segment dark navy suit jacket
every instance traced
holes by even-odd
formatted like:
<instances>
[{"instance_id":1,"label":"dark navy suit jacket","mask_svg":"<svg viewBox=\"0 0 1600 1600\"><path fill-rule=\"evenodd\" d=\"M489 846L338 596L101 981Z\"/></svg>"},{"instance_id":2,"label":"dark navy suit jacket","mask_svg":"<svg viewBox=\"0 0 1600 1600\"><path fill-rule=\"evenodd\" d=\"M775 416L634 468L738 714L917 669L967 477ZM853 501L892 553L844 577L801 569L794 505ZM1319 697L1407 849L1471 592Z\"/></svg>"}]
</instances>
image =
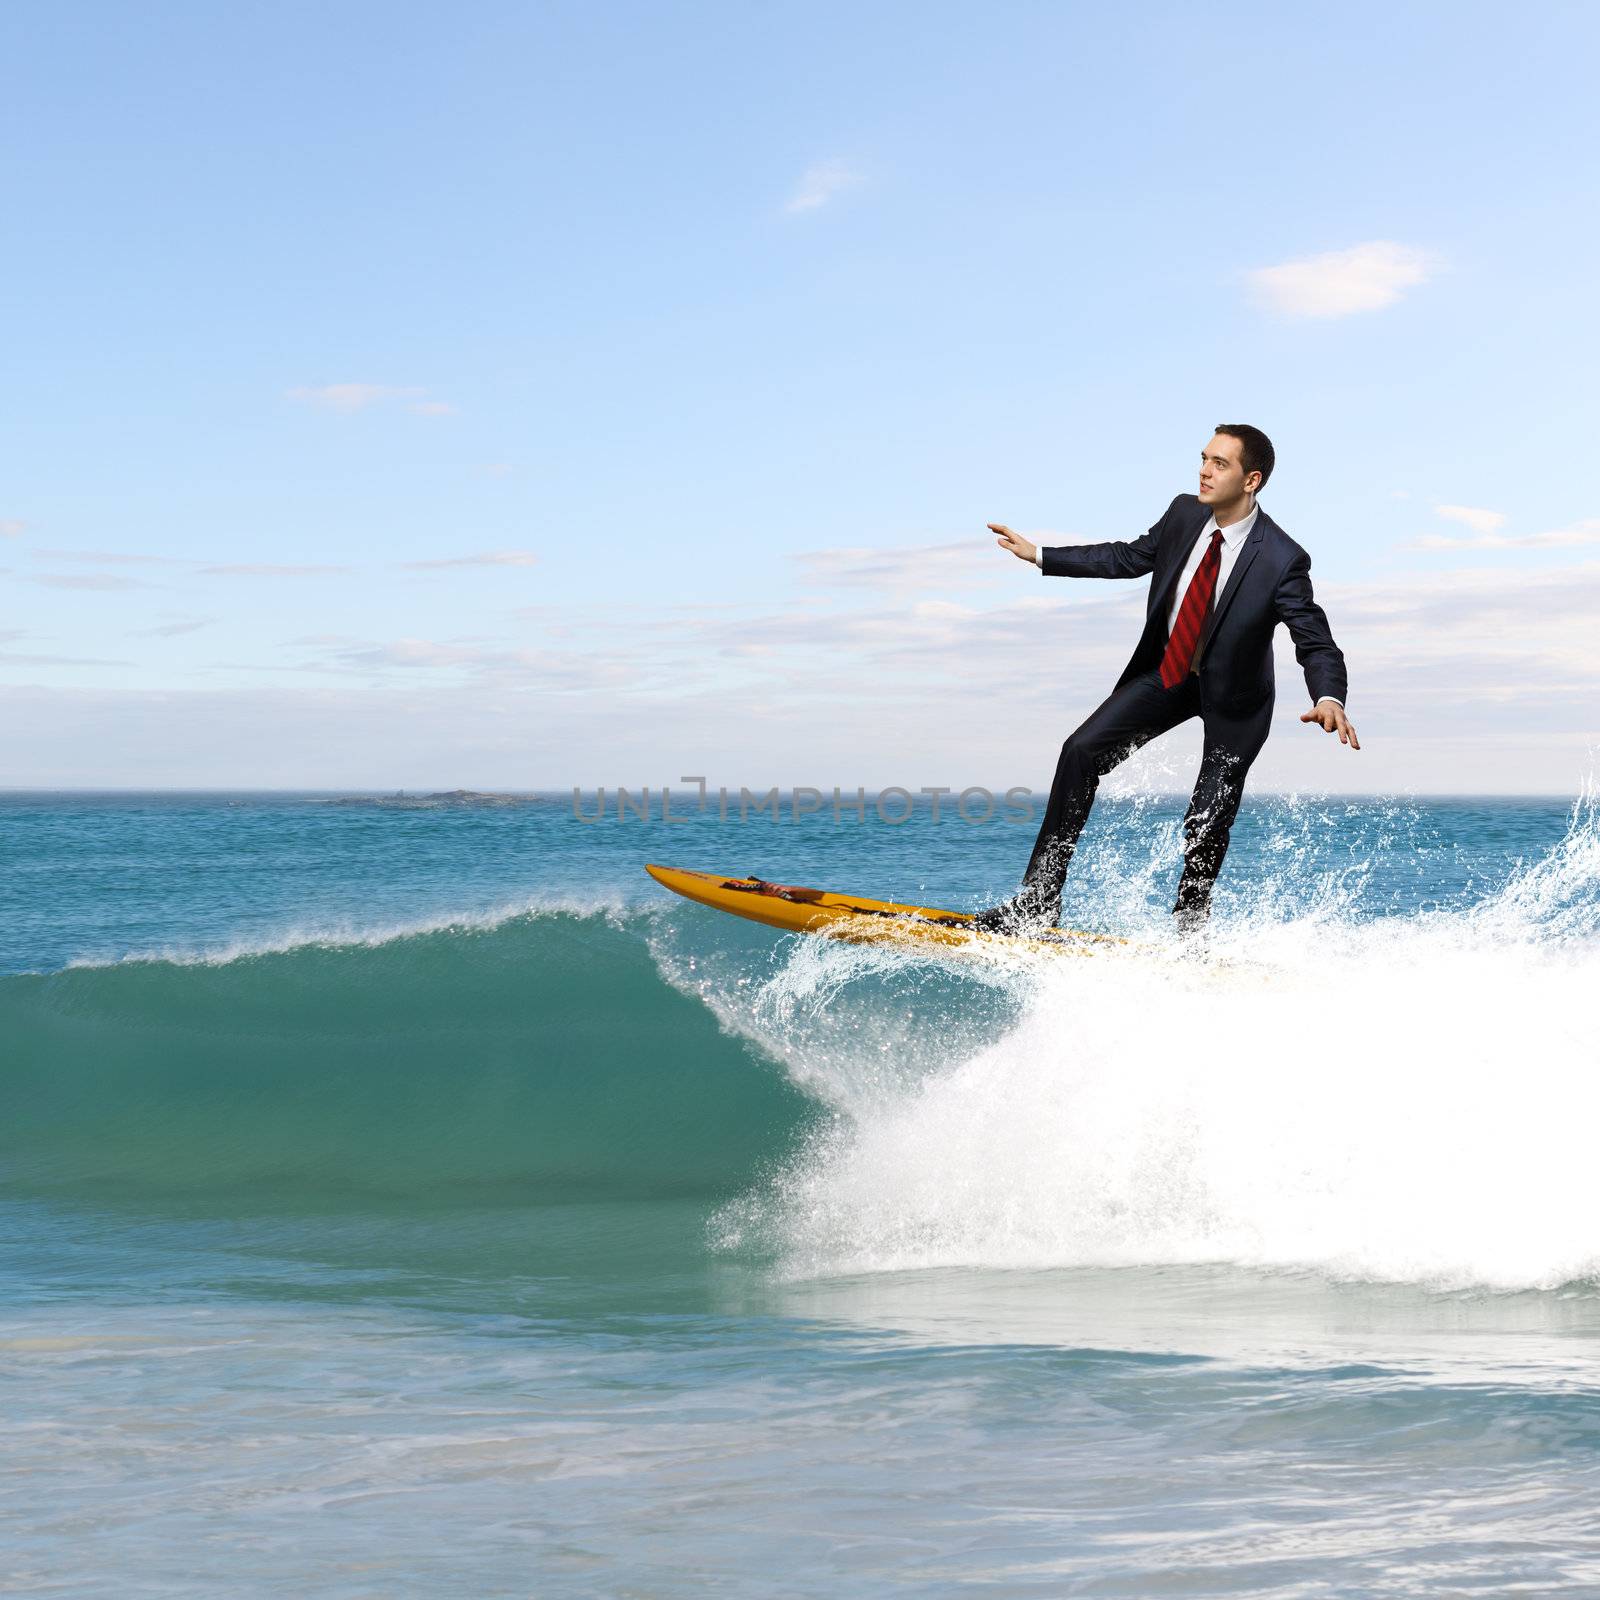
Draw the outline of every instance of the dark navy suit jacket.
<instances>
[{"instance_id":1,"label":"dark navy suit jacket","mask_svg":"<svg viewBox=\"0 0 1600 1600\"><path fill-rule=\"evenodd\" d=\"M1288 627L1313 702L1327 695L1344 702L1348 690L1344 656L1336 644L1323 611L1313 598L1309 555L1257 505L1257 519L1213 607L1209 632L1198 666L1202 702L1239 717L1270 704L1274 696L1272 637L1279 622ZM1177 580L1211 512L1194 494L1180 494L1147 533L1134 541L1043 548L1040 565L1045 575L1099 578L1134 578L1152 574L1145 629L1117 687L1159 666L1168 638L1167 617Z\"/></svg>"}]
</instances>

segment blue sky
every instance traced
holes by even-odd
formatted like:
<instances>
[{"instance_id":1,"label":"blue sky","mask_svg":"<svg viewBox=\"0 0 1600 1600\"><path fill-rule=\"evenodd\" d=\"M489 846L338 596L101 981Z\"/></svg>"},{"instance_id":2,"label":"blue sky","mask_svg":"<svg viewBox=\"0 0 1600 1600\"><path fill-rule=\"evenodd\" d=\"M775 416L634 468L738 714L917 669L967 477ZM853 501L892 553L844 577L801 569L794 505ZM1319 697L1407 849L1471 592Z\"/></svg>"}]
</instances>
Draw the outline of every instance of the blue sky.
<instances>
[{"instance_id":1,"label":"blue sky","mask_svg":"<svg viewBox=\"0 0 1600 1600\"><path fill-rule=\"evenodd\" d=\"M672 779L835 784L1046 781L1060 740L1108 689L1137 632L1141 587L1047 582L990 547L988 519L1058 542L1137 535L1184 489L1214 421L1251 420L1274 435L1281 463L1262 503L1313 552L1318 589L1349 658L1360 758L1295 724L1303 687L1289 662L1261 782L1310 790L1574 789L1599 738L1600 494L1593 482L1597 124L1591 81L1600 15L1583 5L1274 7L526 5L13 5L0 12L7 331L0 403L0 684L12 784L554 786ZM1150 759L1186 787L1182 736Z\"/></svg>"}]
</instances>

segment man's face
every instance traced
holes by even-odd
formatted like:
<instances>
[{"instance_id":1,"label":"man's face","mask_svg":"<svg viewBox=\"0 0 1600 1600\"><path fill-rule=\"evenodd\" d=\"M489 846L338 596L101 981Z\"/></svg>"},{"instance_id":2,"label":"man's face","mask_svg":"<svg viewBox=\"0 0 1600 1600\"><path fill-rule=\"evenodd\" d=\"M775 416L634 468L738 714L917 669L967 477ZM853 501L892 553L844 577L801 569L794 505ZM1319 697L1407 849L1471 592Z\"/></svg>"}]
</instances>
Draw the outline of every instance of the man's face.
<instances>
[{"instance_id":1,"label":"man's face","mask_svg":"<svg viewBox=\"0 0 1600 1600\"><path fill-rule=\"evenodd\" d=\"M1226 505L1238 499L1246 490L1246 477L1241 464L1242 447L1240 441L1227 434L1215 434L1203 449L1199 477L1199 500L1206 505ZM1249 488L1254 489L1259 484L1259 473L1249 474Z\"/></svg>"}]
</instances>

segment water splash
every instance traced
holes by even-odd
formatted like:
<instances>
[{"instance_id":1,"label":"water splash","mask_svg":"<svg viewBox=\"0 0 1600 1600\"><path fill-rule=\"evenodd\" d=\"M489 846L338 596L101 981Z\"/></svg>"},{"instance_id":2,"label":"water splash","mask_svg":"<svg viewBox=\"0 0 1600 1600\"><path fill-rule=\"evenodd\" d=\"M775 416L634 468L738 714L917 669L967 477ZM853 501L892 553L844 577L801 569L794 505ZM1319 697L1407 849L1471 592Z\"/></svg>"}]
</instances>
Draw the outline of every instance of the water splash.
<instances>
[{"instance_id":1,"label":"water splash","mask_svg":"<svg viewBox=\"0 0 1600 1600\"><path fill-rule=\"evenodd\" d=\"M873 1013L875 998L910 959L803 941L742 1014L741 1025L781 1057L794 1080L836 1113L771 1183L719 1212L712 1235L723 1248L768 1252L789 1277L951 1266L1041 1267L1219 1262L1443 1286L1547 1287L1600 1274L1600 1232L1593 1201L1593 1129L1600 1117L1600 1055L1591 1002L1600 985L1600 815L1590 794L1578 801L1561 844L1482 900L1400 916L1361 915L1361 889L1384 864L1378 855L1290 885L1312 812L1288 810L1279 873L1267 874L1217 922L1206 960L1156 938L1087 959L1023 957L979 967L935 996L944 1009L909 1036Z\"/></svg>"}]
</instances>

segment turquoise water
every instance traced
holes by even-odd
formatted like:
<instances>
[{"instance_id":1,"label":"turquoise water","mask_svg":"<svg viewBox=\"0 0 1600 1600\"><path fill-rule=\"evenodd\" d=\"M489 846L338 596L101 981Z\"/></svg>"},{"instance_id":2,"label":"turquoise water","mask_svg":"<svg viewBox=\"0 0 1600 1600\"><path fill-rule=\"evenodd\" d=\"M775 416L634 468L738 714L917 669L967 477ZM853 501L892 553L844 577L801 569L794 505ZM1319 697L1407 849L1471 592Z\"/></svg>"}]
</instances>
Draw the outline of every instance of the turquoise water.
<instances>
[{"instance_id":1,"label":"turquoise water","mask_svg":"<svg viewBox=\"0 0 1600 1600\"><path fill-rule=\"evenodd\" d=\"M1240 824L1205 961L1168 942L1179 802L1151 795L1103 805L1086 836L1065 920L1133 934L1133 944L1092 959L936 959L790 939L666 898L640 871L652 859L962 906L997 897L1028 853L1029 829L913 820L577 821L569 796L490 810L327 805L323 796L0 795L0 1375L8 1427L0 1437L0 1588L22 1594L503 1595L1589 1595L1600 1591L1600 1214L1594 1184L1600 823L1565 800L1250 801Z\"/></svg>"}]
</instances>

